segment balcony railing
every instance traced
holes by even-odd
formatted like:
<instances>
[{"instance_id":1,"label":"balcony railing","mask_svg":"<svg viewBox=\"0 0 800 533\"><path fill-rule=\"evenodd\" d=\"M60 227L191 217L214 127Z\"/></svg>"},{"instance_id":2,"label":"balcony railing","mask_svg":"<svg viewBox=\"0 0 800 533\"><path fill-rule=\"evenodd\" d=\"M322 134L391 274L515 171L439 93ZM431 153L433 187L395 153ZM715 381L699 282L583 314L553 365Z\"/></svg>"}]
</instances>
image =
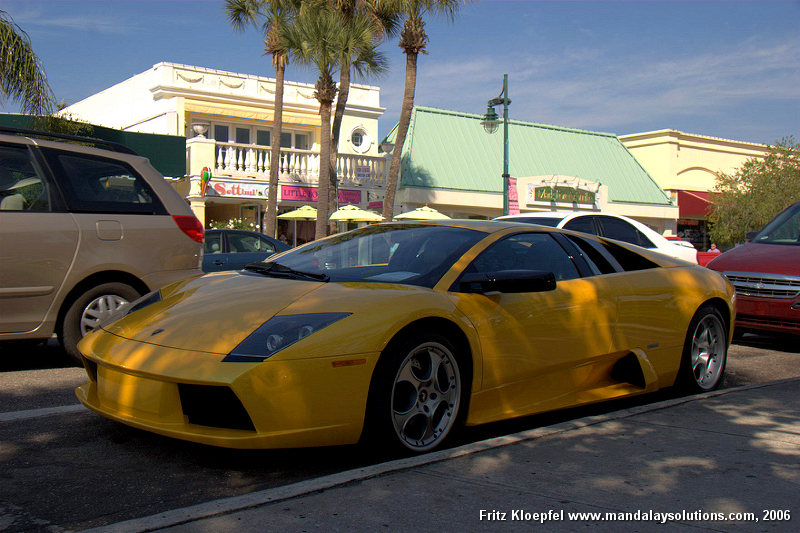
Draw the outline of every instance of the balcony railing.
<instances>
[{"instance_id":1,"label":"balcony railing","mask_svg":"<svg viewBox=\"0 0 800 533\"><path fill-rule=\"evenodd\" d=\"M271 163L271 148L245 144L216 142L215 150L214 175L229 175L233 177L252 177L268 179ZM385 181L386 159L381 157L345 154L339 154L337 161L337 173L340 183L366 186L371 185L383 185ZM320 153L308 150L281 148L279 162L279 177L314 183L318 181L320 165Z\"/></svg>"}]
</instances>

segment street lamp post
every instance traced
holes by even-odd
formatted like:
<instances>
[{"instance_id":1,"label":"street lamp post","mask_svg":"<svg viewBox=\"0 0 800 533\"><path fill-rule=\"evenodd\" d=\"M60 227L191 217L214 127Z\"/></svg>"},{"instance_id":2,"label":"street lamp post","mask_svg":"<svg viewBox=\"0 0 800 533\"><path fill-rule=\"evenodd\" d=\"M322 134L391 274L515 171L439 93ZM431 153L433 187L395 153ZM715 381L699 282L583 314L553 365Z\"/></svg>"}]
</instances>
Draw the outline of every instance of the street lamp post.
<instances>
[{"instance_id":1,"label":"street lamp post","mask_svg":"<svg viewBox=\"0 0 800 533\"><path fill-rule=\"evenodd\" d=\"M493 107L503 104L503 131L504 135L503 154L503 171L502 175L503 183L503 215L509 215L509 177L508 152L509 148L508 127L508 108L511 101L508 95L508 75L504 73L502 93L497 97L489 100L487 106L487 111L481 123L487 133L492 134L498 129L499 123L499 118Z\"/></svg>"}]
</instances>

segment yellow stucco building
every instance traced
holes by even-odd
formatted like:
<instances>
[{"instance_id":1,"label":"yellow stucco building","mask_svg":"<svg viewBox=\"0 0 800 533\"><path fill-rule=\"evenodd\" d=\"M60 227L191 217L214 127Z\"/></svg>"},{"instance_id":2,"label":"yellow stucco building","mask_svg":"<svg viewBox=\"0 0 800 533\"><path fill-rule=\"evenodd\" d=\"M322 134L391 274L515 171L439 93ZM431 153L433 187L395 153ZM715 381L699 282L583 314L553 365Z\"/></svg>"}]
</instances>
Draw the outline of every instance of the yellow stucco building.
<instances>
[{"instance_id":1,"label":"yellow stucco building","mask_svg":"<svg viewBox=\"0 0 800 533\"><path fill-rule=\"evenodd\" d=\"M710 192L714 190L717 172L732 173L750 159L756 157L764 157L767 151L767 145L717 138L668 129L620 136L620 140L661 188L667 192L679 209L677 228L678 234L702 250L710 245L707 234L707 209L710 202Z\"/></svg>"}]
</instances>

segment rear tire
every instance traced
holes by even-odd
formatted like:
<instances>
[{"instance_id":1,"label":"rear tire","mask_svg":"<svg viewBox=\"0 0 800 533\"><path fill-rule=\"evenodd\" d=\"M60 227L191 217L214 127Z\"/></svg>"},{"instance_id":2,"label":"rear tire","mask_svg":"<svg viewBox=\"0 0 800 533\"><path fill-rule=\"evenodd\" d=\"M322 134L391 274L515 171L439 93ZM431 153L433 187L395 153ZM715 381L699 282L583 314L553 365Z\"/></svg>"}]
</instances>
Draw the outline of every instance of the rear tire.
<instances>
[{"instance_id":1,"label":"rear tire","mask_svg":"<svg viewBox=\"0 0 800 533\"><path fill-rule=\"evenodd\" d=\"M388 350L380 359L374 373L370 389L365 427L365 441L368 445L381 443L401 451L416 453L428 452L440 446L461 420L461 408L467 404L466 395L470 385L464 380L453 343L440 334L420 332L413 334Z\"/></svg>"},{"instance_id":2,"label":"rear tire","mask_svg":"<svg viewBox=\"0 0 800 533\"><path fill-rule=\"evenodd\" d=\"M126 284L115 282L101 284L91 288L74 300L65 315L61 329L58 335L63 348L72 359L81 364L81 355L77 348L77 344L85 334L95 329L101 321L109 317L121 306L137 299L141 296L137 290Z\"/></svg>"},{"instance_id":3,"label":"rear tire","mask_svg":"<svg viewBox=\"0 0 800 533\"><path fill-rule=\"evenodd\" d=\"M685 340L681 364L676 382L677 387L682 391L688 393L700 393L714 390L720 385L723 379L727 359L728 343L728 332L720 312L713 306L707 304L700 307L692 319Z\"/></svg>"}]
</instances>

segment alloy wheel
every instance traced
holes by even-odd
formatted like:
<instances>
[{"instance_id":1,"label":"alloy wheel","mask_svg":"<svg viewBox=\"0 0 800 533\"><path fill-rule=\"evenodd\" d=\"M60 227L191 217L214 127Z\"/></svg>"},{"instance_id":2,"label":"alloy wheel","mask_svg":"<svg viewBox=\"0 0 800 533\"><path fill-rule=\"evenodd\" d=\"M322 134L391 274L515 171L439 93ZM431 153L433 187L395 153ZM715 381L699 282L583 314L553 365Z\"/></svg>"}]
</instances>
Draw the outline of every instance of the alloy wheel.
<instances>
[{"instance_id":1,"label":"alloy wheel","mask_svg":"<svg viewBox=\"0 0 800 533\"><path fill-rule=\"evenodd\" d=\"M444 345L434 342L428 342L420 345L411 351L401 363L393 383L391 401L391 416L394 429L401 442L409 449L416 452L426 451L438 445L446 436L454 425L458 411L461 392L461 382L458 366L454 356Z\"/></svg>"},{"instance_id":2,"label":"alloy wheel","mask_svg":"<svg viewBox=\"0 0 800 533\"><path fill-rule=\"evenodd\" d=\"M726 356L726 348L725 329L717 316L711 314L704 317L697 325L693 335L691 353L691 365L692 373L697 384L703 390L710 390L714 388L721 376L722 369L724 368Z\"/></svg>"}]
</instances>

